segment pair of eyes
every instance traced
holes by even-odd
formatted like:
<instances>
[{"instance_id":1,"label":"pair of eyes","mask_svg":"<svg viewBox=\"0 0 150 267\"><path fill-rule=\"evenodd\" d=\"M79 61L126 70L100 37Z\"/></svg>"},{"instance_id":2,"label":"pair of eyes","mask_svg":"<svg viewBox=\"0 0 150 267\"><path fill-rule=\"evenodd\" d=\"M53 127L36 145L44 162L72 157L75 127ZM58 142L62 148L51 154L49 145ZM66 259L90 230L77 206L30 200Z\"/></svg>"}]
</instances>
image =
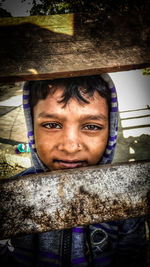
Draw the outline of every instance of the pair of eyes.
<instances>
[{"instance_id":1,"label":"pair of eyes","mask_svg":"<svg viewBox=\"0 0 150 267\"><path fill-rule=\"evenodd\" d=\"M92 124L88 124L86 125L85 125L81 128L84 130L88 130L95 131L100 130L104 127L102 126L100 126ZM61 129L63 128L62 125L61 125L57 123L45 123L41 125L44 126L42 127L49 129Z\"/></svg>"}]
</instances>

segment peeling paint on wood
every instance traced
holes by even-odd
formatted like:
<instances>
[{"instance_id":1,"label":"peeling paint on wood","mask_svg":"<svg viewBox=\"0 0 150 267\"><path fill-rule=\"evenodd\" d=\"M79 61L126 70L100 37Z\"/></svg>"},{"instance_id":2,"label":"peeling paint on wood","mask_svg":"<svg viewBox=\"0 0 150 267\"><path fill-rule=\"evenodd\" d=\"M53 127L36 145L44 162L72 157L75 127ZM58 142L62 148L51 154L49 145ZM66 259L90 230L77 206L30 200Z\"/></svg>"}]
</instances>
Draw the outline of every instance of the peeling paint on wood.
<instances>
[{"instance_id":1,"label":"peeling paint on wood","mask_svg":"<svg viewBox=\"0 0 150 267\"><path fill-rule=\"evenodd\" d=\"M0 180L0 239L5 239L13 236L37 232L41 232L72 227L79 225L84 225L120 219L124 219L132 217L139 217L150 213L150 161L141 161L141 162L117 164L99 166L51 172L34 175L30 175L13 179L5 180Z\"/></svg>"}]
</instances>

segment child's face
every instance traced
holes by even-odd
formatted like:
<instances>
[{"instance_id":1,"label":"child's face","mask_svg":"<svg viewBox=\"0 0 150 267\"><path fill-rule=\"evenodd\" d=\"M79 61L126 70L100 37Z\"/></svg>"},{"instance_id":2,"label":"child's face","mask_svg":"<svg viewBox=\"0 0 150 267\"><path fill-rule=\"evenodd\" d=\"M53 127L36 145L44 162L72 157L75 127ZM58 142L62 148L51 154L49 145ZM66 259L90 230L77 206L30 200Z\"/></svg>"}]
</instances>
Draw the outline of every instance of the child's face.
<instances>
[{"instance_id":1,"label":"child's face","mask_svg":"<svg viewBox=\"0 0 150 267\"><path fill-rule=\"evenodd\" d=\"M96 91L93 97L87 98L90 103L88 104L82 102L82 106L76 99L70 99L66 106L64 107L64 103L58 103L62 95L62 89L60 86L56 92L50 95L49 94L45 100L39 100L33 110L34 118L34 129L36 149L41 160L50 170L55 170L69 168L73 168L92 165L96 165L98 163L104 152L107 144L109 128L108 107L106 100L100 96Z\"/></svg>"}]
</instances>

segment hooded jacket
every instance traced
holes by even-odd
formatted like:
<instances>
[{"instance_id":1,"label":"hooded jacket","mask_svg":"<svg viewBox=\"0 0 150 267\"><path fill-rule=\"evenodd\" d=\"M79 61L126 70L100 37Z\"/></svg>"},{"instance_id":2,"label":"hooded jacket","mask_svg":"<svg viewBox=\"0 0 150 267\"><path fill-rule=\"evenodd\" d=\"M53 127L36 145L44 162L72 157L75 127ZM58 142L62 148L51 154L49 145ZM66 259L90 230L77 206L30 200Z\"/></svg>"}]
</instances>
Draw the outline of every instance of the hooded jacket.
<instances>
[{"instance_id":1,"label":"hooded jacket","mask_svg":"<svg viewBox=\"0 0 150 267\"><path fill-rule=\"evenodd\" d=\"M0 241L0 266L50 266L54 267L61 266L70 267L102 266L122 266L142 267L146 266L146 242L145 223L144 218L137 218L126 220L114 221L107 223L96 224L83 227L76 227L66 230L59 230L42 233L28 235L21 237L17 237L10 240L6 240ZM106 81L111 92L110 128L109 133L109 137L106 149L99 163L100 164L107 164L112 162L116 145L118 126L118 107L116 89L111 79L107 73L100 76ZM28 134L28 138L32 156L33 166L20 174L19 176L47 171L47 169L38 156L35 145L33 126L29 101L29 90L28 83L25 83L23 90L23 104Z\"/></svg>"}]
</instances>

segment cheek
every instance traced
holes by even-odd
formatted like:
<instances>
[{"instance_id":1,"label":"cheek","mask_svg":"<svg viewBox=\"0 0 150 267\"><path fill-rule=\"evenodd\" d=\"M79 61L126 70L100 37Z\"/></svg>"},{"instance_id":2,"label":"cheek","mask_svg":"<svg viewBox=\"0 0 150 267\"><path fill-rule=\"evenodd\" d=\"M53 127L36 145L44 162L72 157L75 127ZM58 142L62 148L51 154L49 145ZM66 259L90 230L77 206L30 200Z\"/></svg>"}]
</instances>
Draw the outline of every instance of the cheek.
<instances>
[{"instance_id":1,"label":"cheek","mask_svg":"<svg viewBox=\"0 0 150 267\"><path fill-rule=\"evenodd\" d=\"M42 162L50 169L51 169L51 161L52 163L51 154L51 148L47 141L43 140L45 139L42 140L37 138L35 143L36 145L37 153Z\"/></svg>"},{"instance_id":2,"label":"cheek","mask_svg":"<svg viewBox=\"0 0 150 267\"><path fill-rule=\"evenodd\" d=\"M91 153L90 159L91 157L91 162L94 164L96 164L100 159L102 157L107 145L108 137L108 132L109 131L105 132L105 134L99 138L96 139L92 141L92 143L90 147L89 146L89 150L91 151L90 155Z\"/></svg>"},{"instance_id":3,"label":"cheek","mask_svg":"<svg viewBox=\"0 0 150 267\"><path fill-rule=\"evenodd\" d=\"M49 142L47 137L46 139L46 136L42 134L41 133L40 129L35 129L35 146L37 150L37 152L41 160L44 161L48 155L49 154L48 150L49 152L50 148Z\"/></svg>"},{"instance_id":4,"label":"cheek","mask_svg":"<svg viewBox=\"0 0 150 267\"><path fill-rule=\"evenodd\" d=\"M35 142L36 148L38 152L43 153L48 153L51 149L51 145L52 147L51 143L48 138L44 137L43 135L41 138L39 134L37 137L36 135Z\"/></svg>"}]
</instances>

